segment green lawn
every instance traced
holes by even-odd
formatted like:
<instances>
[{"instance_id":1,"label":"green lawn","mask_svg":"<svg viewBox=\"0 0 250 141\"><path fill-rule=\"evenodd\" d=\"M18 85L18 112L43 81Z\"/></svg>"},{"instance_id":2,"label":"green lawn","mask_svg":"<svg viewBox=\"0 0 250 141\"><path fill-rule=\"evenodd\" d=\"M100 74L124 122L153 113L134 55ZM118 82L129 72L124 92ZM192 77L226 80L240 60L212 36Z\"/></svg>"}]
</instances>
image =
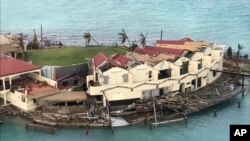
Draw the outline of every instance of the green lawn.
<instances>
[{"instance_id":1,"label":"green lawn","mask_svg":"<svg viewBox=\"0 0 250 141\"><path fill-rule=\"evenodd\" d=\"M116 53L120 53L124 54L128 51L124 48L112 47L87 47L89 48L83 47L65 47L63 48L59 48L43 50L28 50L27 53L27 58L33 61L32 62L32 63L40 66L49 65L53 65L66 66L72 64L76 64L85 62L90 58L97 54L97 53L102 52L108 55L110 55Z\"/></svg>"}]
</instances>

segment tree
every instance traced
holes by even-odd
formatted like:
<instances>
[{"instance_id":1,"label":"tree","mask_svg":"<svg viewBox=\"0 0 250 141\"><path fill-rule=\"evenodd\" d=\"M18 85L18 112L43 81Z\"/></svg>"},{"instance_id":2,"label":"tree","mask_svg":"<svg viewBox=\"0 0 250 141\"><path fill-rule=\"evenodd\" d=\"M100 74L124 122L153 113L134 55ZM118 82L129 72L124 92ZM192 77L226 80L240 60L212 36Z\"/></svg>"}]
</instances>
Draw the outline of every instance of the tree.
<instances>
[{"instance_id":1,"label":"tree","mask_svg":"<svg viewBox=\"0 0 250 141\"><path fill-rule=\"evenodd\" d=\"M233 54L231 46L227 49L226 54L226 56L231 59Z\"/></svg>"},{"instance_id":2,"label":"tree","mask_svg":"<svg viewBox=\"0 0 250 141\"><path fill-rule=\"evenodd\" d=\"M240 57L240 51L245 48L242 44L238 44L238 50L236 54L237 56L237 66L238 68Z\"/></svg>"},{"instance_id":3,"label":"tree","mask_svg":"<svg viewBox=\"0 0 250 141\"><path fill-rule=\"evenodd\" d=\"M21 48L22 52L22 57L24 61L25 59L25 48L23 38L23 33L19 33L18 35L20 35L16 38L18 42L18 44Z\"/></svg>"},{"instance_id":4,"label":"tree","mask_svg":"<svg viewBox=\"0 0 250 141\"><path fill-rule=\"evenodd\" d=\"M142 33L139 34L140 38L140 44L143 48L146 44L146 37L148 33L145 34L145 35Z\"/></svg>"},{"instance_id":5,"label":"tree","mask_svg":"<svg viewBox=\"0 0 250 141\"><path fill-rule=\"evenodd\" d=\"M29 42L26 47L28 49L38 49L39 46L37 36L35 30L35 28L33 31L34 33L32 41Z\"/></svg>"},{"instance_id":6,"label":"tree","mask_svg":"<svg viewBox=\"0 0 250 141\"><path fill-rule=\"evenodd\" d=\"M93 37L90 33L91 32L85 32L83 36L83 37L85 40L86 47L87 45L88 47L92 39L99 47L99 44Z\"/></svg>"},{"instance_id":7,"label":"tree","mask_svg":"<svg viewBox=\"0 0 250 141\"><path fill-rule=\"evenodd\" d=\"M119 39L121 40L121 44L124 44L127 40L129 44L131 47L132 45L124 29L122 29L122 32L118 33Z\"/></svg>"},{"instance_id":8,"label":"tree","mask_svg":"<svg viewBox=\"0 0 250 141\"><path fill-rule=\"evenodd\" d=\"M137 46L139 45L135 42L137 41L132 41L132 44L130 48L129 46L129 51L133 52L135 48L139 47Z\"/></svg>"}]
</instances>

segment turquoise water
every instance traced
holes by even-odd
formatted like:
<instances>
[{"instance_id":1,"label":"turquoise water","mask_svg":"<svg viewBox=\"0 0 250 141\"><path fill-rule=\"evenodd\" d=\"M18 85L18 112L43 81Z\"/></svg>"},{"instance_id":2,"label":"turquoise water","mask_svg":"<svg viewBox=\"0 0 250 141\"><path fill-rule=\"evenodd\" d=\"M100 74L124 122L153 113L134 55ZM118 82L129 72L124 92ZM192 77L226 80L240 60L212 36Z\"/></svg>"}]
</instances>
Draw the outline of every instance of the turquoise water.
<instances>
[{"instance_id":1,"label":"turquoise water","mask_svg":"<svg viewBox=\"0 0 250 141\"><path fill-rule=\"evenodd\" d=\"M147 43L152 44L155 40L160 38L160 30L163 29L163 37L166 39L178 39L184 37L191 37L197 40L207 40L229 45L235 46L240 43L250 47L250 0L160 0L143 0L145 1L130 0L55 0L1 0L1 32L23 32L27 34L32 34L32 29L39 31L40 24L43 24L45 36L57 39L61 37L61 41L73 44L81 45L85 43L81 38L82 34L87 31L91 32L97 41L106 44L110 44L117 41L117 34L123 27L131 40L138 40L138 32L149 33ZM250 54L250 50L244 49Z\"/></svg>"},{"instance_id":2,"label":"turquoise water","mask_svg":"<svg viewBox=\"0 0 250 141\"><path fill-rule=\"evenodd\" d=\"M41 141L66 141L70 140L79 141L97 141L101 140L114 141L136 141L140 140L145 141L153 141L157 140L162 141L178 141L182 140L189 141L229 141L229 124L250 124L250 93L249 93L243 97L240 95L235 98L231 101L219 105L188 117L188 123L180 123L168 125L161 126L150 130L149 126L142 124L134 126L120 128L116 128L114 135L109 128L91 128L87 136L83 130L84 129L74 128L70 128L59 129L57 133L53 135L53 134L31 130L26 131L24 122L20 119L8 117L1 115L1 120L5 123L0 126L0 141L34 141L32 140ZM237 108L236 104L240 100L242 104L240 109ZM215 108L217 112L217 117L213 117L213 112Z\"/></svg>"}]
</instances>

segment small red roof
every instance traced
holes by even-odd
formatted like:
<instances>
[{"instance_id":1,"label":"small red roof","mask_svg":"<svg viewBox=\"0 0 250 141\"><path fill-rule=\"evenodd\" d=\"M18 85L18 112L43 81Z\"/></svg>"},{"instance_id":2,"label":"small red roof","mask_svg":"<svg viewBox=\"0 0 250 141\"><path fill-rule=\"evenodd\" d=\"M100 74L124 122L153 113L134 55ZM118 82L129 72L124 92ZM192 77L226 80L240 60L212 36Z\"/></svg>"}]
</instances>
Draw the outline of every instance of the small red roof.
<instances>
[{"instance_id":1,"label":"small red roof","mask_svg":"<svg viewBox=\"0 0 250 141\"><path fill-rule=\"evenodd\" d=\"M129 58L124 55L119 54L115 54L114 57L113 55L111 59L117 62L119 62L120 65L126 65L129 60Z\"/></svg>"},{"instance_id":2,"label":"small red roof","mask_svg":"<svg viewBox=\"0 0 250 141\"><path fill-rule=\"evenodd\" d=\"M11 57L0 55L0 77L14 74L25 72L37 69L38 69L40 68L36 66L31 64L24 61L18 60Z\"/></svg>"},{"instance_id":3,"label":"small red roof","mask_svg":"<svg viewBox=\"0 0 250 141\"><path fill-rule=\"evenodd\" d=\"M161 47L149 46L145 46L144 49L152 51L156 51L162 53L171 54L179 56L180 55L183 53L184 49L180 49L166 48Z\"/></svg>"},{"instance_id":4,"label":"small red roof","mask_svg":"<svg viewBox=\"0 0 250 141\"><path fill-rule=\"evenodd\" d=\"M108 56L102 53L98 53L97 55L92 58L93 63L95 68L101 67L100 66L101 64L105 62L107 62L111 64L113 66L118 66L118 67L126 65L129 60L129 58L124 55L118 54L113 55L112 57L108 57Z\"/></svg>"},{"instance_id":5,"label":"small red roof","mask_svg":"<svg viewBox=\"0 0 250 141\"><path fill-rule=\"evenodd\" d=\"M182 38L184 39L176 40L156 40L156 43L159 44L170 44L183 45L187 40L189 42L194 41L190 38Z\"/></svg>"},{"instance_id":6,"label":"small red roof","mask_svg":"<svg viewBox=\"0 0 250 141\"><path fill-rule=\"evenodd\" d=\"M110 59L109 58L109 57L102 53L99 53L93 57L92 60L95 68L101 67L100 66L101 64Z\"/></svg>"}]
</instances>

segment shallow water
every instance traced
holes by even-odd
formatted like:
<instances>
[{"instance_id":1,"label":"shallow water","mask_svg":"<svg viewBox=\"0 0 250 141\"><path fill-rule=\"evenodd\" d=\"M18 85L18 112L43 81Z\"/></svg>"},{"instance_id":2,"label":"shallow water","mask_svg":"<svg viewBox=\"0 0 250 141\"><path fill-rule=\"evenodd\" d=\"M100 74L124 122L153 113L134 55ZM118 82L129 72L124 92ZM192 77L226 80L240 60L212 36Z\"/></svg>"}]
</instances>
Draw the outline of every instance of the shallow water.
<instances>
[{"instance_id":1,"label":"shallow water","mask_svg":"<svg viewBox=\"0 0 250 141\"><path fill-rule=\"evenodd\" d=\"M63 43L81 45L85 44L81 37L83 32L90 31L99 43L110 44L114 42L118 42L118 38L117 34L123 27L131 40L138 40L138 33L142 32L144 33L149 32L147 43L152 44L155 40L160 38L160 30L163 29L163 37L166 39L178 39L184 37L191 37L197 40L205 40L217 42L217 43L230 45L236 48L237 44L240 43L246 46L250 47L250 1L248 0L186 0L147 0L143 1L129 0L79 0L41 0L1 0L1 32L23 32L26 34L32 34L32 29L36 29L39 33L40 24L43 24L44 32L44 36L48 36L53 40L57 40L61 39ZM250 53L248 48L243 51Z\"/></svg>"},{"instance_id":2,"label":"shallow water","mask_svg":"<svg viewBox=\"0 0 250 141\"><path fill-rule=\"evenodd\" d=\"M91 128L88 135L85 135L84 129L76 128L67 128L59 129L54 135L49 133L38 131L25 129L25 121L18 118L12 118L2 115L1 114L0 119L5 123L0 126L0 141L34 141L32 140L41 141L66 141L74 139L76 141L84 140L85 141L93 141L104 140L113 141L117 140L122 141L136 141L140 140L147 141L157 140L166 141L164 140L171 141L183 140L188 141L212 141L210 140L229 141L229 124L250 124L250 93L249 93L243 97L240 95L234 98L232 101L224 103L214 107L192 115L188 117L188 122L187 124L183 122L167 125L163 125L158 127L151 130L147 125L141 124L134 126L124 127L120 128L116 128L114 135L109 128ZM237 102L241 100L241 107L239 110L237 107ZM217 117L213 117L213 112L215 109L217 112Z\"/></svg>"}]
</instances>

